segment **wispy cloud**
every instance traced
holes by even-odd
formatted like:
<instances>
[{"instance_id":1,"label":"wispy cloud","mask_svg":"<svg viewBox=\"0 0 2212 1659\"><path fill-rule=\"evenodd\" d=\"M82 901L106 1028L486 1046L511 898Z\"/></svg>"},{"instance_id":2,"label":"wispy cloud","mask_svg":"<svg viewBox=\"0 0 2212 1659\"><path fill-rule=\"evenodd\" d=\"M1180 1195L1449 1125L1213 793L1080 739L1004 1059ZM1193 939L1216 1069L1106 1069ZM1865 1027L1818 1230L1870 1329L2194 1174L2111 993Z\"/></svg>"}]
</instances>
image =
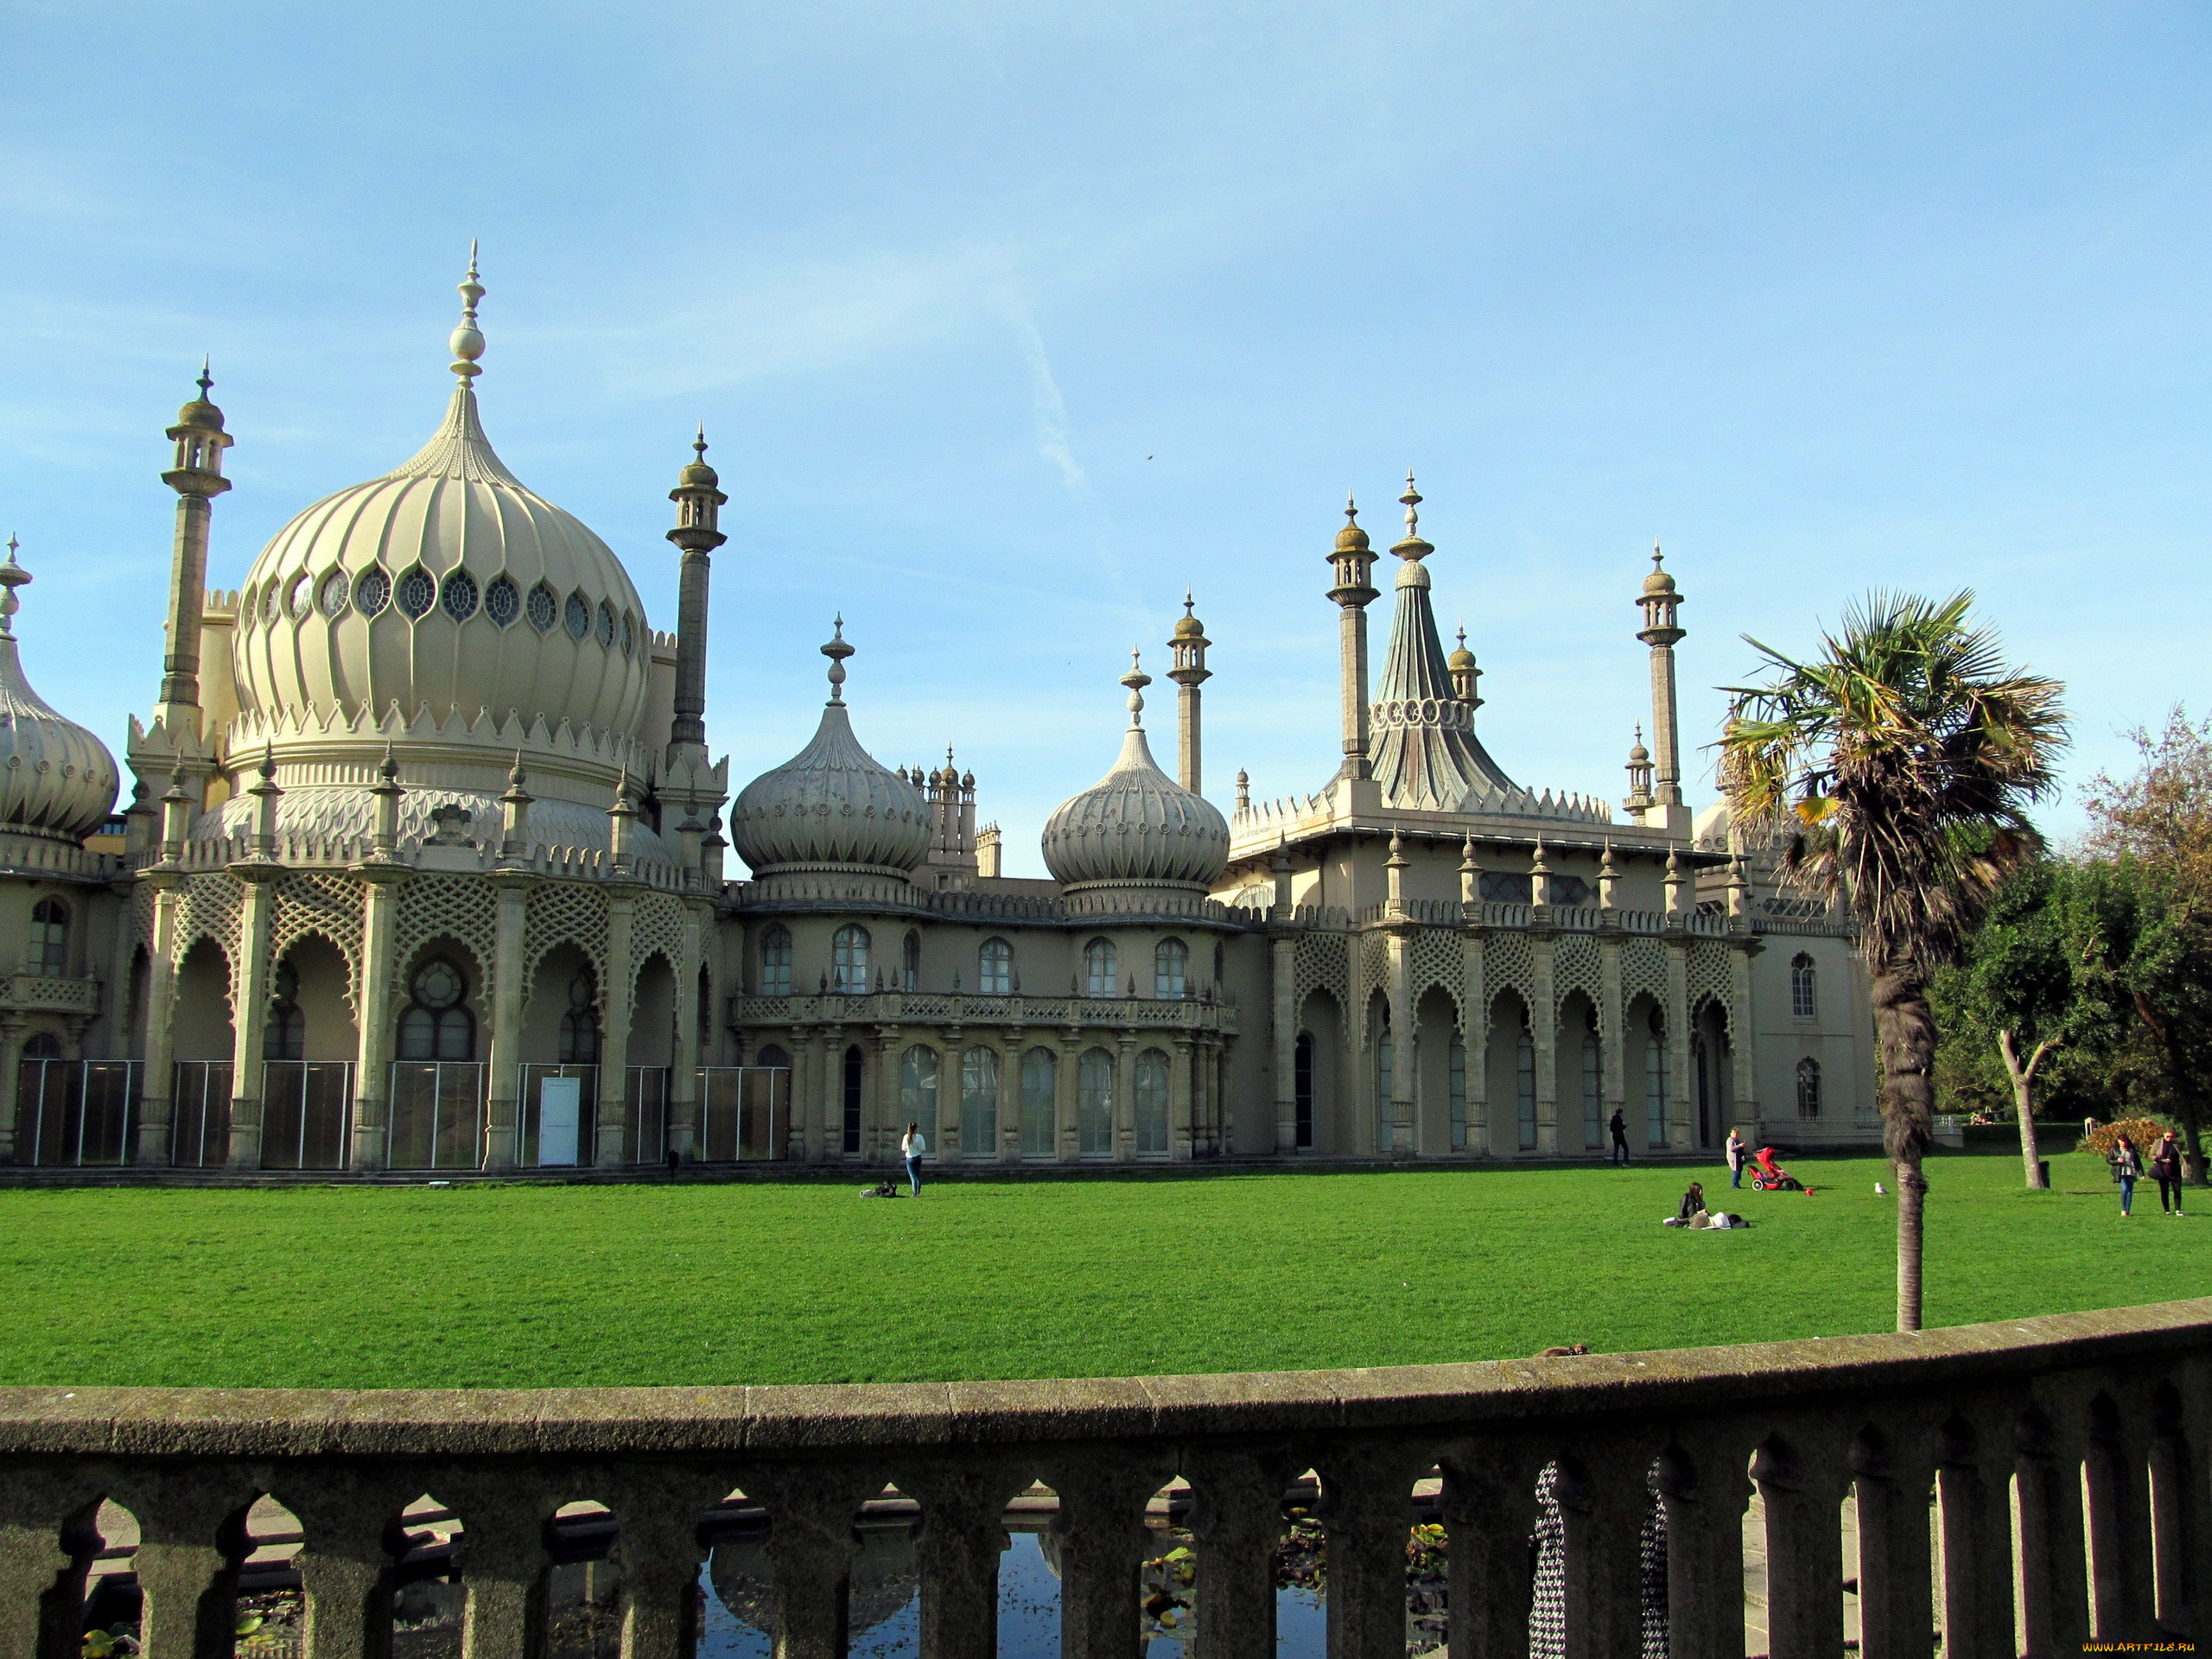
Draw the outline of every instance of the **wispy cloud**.
<instances>
[{"instance_id":1,"label":"wispy cloud","mask_svg":"<svg viewBox=\"0 0 2212 1659\"><path fill-rule=\"evenodd\" d=\"M1009 279L1001 289L1001 302L1030 374L1035 439L1039 454L1058 469L1071 497L1087 510L1092 505L1089 477L1074 455L1069 435L1066 404L1054 376L1046 347L1027 291L1017 281Z\"/></svg>"}]
</instances>

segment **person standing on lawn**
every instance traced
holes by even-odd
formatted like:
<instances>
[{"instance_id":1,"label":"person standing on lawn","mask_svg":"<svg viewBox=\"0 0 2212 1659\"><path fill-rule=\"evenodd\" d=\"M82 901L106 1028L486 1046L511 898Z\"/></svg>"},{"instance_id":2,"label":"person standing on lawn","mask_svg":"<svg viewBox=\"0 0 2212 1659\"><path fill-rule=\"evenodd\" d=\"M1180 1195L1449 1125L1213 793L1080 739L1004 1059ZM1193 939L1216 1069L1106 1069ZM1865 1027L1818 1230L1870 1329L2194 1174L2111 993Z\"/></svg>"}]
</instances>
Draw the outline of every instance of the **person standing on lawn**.
<instances>
[{"instance_id":1,"label":"person standing on lawn","mask_svg":"<svg viewBox=\"0 0 2212 1659\"><path fill-rule=\"evenodd\" d=\"M918 1122L910 1122L902 1139L901 1154L910 1185L910 1196L918 1197L920 1189L920 1170L923 1157L926 1150L925 1141Z\"/></svg>"},{"instance_id":2,"label":"person standing on lawn","mask_svg":"<svg viewBox=\"0 0 2212 1659\"><path fill-rule=\"evenodd\" d=\"M2142 1162L2137 1148L2126 1135L2123 1133L2117 1137L2113 1151L2108 1160L2113 1171L2113 1176L2120 1189L2122 1218L2131 1218L2133 1195L2135 1185L2143 1174Z\"/></svg>"},{"instance_id":3,"label":"person standing on lawn","mask_svg":"<svg viewBox=\"0 0 2212 1659\"><path fill-rule=\"evenodd\" d=\"M2183 1163L2182 1151L2172 1130L2168 1129L2153 1150L2150 1163L2150 1172L2159 1185L2162 1211L2178 1217L2183 1215Z\"/></svg>"},{"instance_id":4,"label":"person standing on lawn","mask_svg":"<svg viewBox=\"0 0 2212 1659\"><path fill-rule=\"evenodd\" d=\"M1749 1150L1738 1128L1732 1126L1725 1149L1726 1161L1732 1174L1731 1187L1740 1188L1743 1168L1748 1159Z\"/></svg>"},{"instance_id":5,"label":"person standing on lawn","mask_svg":"<svg viewBox=\"0 0 2212 1659\"><path fill-rule=\"evenodd\" d=\"M1624 1116L1623 1111L1617 1108L1610 1120L1611 1147L1608 1161L1623 1165L1630 1161Z\"/></svg>"}]
</instances>

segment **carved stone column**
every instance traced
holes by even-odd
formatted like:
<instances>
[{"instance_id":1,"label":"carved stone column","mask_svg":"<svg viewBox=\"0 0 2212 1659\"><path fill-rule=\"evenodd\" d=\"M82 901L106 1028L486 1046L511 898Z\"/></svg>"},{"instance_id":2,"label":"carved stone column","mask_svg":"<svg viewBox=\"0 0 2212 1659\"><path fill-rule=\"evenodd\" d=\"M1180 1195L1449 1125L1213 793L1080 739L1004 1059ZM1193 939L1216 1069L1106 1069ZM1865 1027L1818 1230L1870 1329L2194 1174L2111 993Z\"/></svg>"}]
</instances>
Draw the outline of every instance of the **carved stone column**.
<instances>
[{"instance_id":1,"label":"carved stone column","mask_svg":"<svg viewBox=\"0 0 2212 1659\"><path fill-rule=\"evenodd\" d=\"M229 869L241 884L241 911L234 981L236 994L230 1135L226 1167L234 1170L257 1170L262 1164L264 1048L273 965L269 957L276 882L284 872L272 862L255 860L234 863Z\"/></svg>"},{"instance_id":2,"label":"carved stone column","mask_svg":"<svg viewBox=\"0 0 2212 1659\"><path fill-rule=\"evenodd\" d=\"M1389 1008L1393 1058L1389 1100L1377 1103L1376 1152L1382 1156L1410 1157L1415 1150L1414 1140L1420 1066L1410 983L1411 929L1395 925L1386 935L1386 994Z\"/></svg>"},{"instance_id":3,"label":"carved stone column","mask_svg":"<svg viewBox=\"0 0 2212 1659\"><path fill-rule=\"evenodd\" d=\"M1271 1000L1276 1152L1287 1154L1296 1151L1295 1046L1300 1011L1294 1005L1296 936L1280 932L1271 938Z\"/></svg>"},{"instance_id":4,"label":"carved stone column","mask_svg":"<svg viewBox=\"0 0 2212 1659\"><path fill-rule=\"evenodd\" d=\"M1603 1109L1608 1123L1615 1112L1624 1112L1627 1093L1625 1046L1626 1015L1622 955L1623 939L1616 924L1600 932L1600 1036Z\"/></svg>"},{"instance_id":5,"label":"carved stone column","mask_svg":"<svg viewBox=\"0 0 2212 1659\"><path fill-rule=\"evenodd\" d=\"M1190 1523L1196 1541L1198 1591L1194 1649L1207 1659L1275 1659L1277 1637L1274 1557L1284 1529L1281 1510L1284 1492L1296 1471L1284 1452L1210 1447L1185 1453L1183 1470L1195 1493Z\"/></svg>"},{"instance_id":6,"label":"carved stone column","mask_svg":"<svg viewBox=\"0 0 2212 1659\"><path fill-rule=\"evenodd\" d=\"M1118 1163L1134 1160L1135 1136L1134 1092L1134 1079L1136 1037L1134 1031L1124 1029L1116 1035L1117 1052L1114 1085L1114 1158Z\"/></svg>"},{"instance_id":7,"label":"carved stone column","mask_svg":"<svg viewBox=\"0 0 2212 1659\"><path fill-rule=\"evenodd\" d=\"M1080 1160L1080 1133L1079 1059L1084 1046L1080 1030L1071 1027L1058 1035L1055 1045L1059 1056L1055 1077L1058 1161L1072 1164Z\"/></svg>"},{"instance_id":8,"label":"carved stone column","mask_svg":"<svg viewBox=\"0 0 2212 1659\"><path fill-rule=\"evenodd\" d=\"M1349 1448L1325 1458L1319 1465L1323 1491L1319 1512L1325 1525L1328 1553L1327 1647L1331 1659L1404 1659L1406 1616L1405 1564L1412 1515L1412 1484L1430 1460L1400 1441L1385 1446Z\"/></svg>"},{"instance_id":9,"label":"carved stone column","mask_svg":"<svg viewBox=\"0 0 2212 1659\"><path fill-rule=\"evenodd\" d=\"M396 918L400 870L385 865L365 865L352 871L363 880L363 914L358 1008L359 1021L354 1083L355 1100L350 1167L371 1172L383 1168L388 1158L391 1069L396 963Z\"/></svg>"},{"instance_id":10,"label":"carved stone column","mask_svg":"<svg viewBox=\"0 0 2212 1659\"><path fill-rule=\"evenodd\" d=\"M1925 1427L1900 1413L1877 1434L1862 1433L1848 1456L1858 1520L1861 1651L1866 1659L1929 1659L1935 1615L1932 1596L1929 1497L1934 1478L1933 1452Z\"/></svg>"},{"instance_id":11,"label":"carved stone column","mask_svg":"<svg viewBox=\"0 0 2212 1659\"><path fill-rule=\"evenodd\" d=\"M1732 1122L1748 1127L1751 1145L1758 1146L1765 1141L1758 1090L1757 1061L1757 1032L1752 958L1763 947L1757 939L1729 943L1732 1007L1730 1022L1732 1070L1731 1084ZM1721 1126L1715 1125L1715 1134L1725 1138Z\"/></svg>"},{"instance_id":12,"label":"carved stone column","mask_svg":"<svg viewBox=\"0 0 2212 1659\"><path fill-rule=\"evenodd\" d=\"M1530 1538L1537 1518L1535 1484L1543 1458L1535 1448L1515 1442L1484 1442L1445 1459L1442 1512L1450 1543L1446 1567L1451 1659L1527 1659L1533 1583Z\"/></svg>"},{"instance_id":13,"label":"carved stone column","mask_svg":"<svg viewBox=\"0 0 2212 1659\"><path fill-rule=\"evenodd\" d=\"M919 1501L924 1513L917 1545L921 1584L920 1648L922 1659L996 1659L998 1649L998 1576L1001 1557L1007 1541L1001 1521L1006 1504L1029 1484L1026 1475L995 1467L969 1465L900 1474L899 1490Z\"/></svg>"},{"instance_id":14,"label":"carved stone column","mask_svg":"<svg viewBox=\"0 0 2212 1659\"><path fill-rule=\"evenodd\" d=\"M526 938L526 895L533 878L518 872L494 874L491 878L496 890L494 960L491 965L492 1038L489 1052L485 1166L489 1170L514 1168L519 1154L520 1041L523 1020L522 987Z\"/></svg>"},{"instance_id":15,"label":"carved stone column","mask_svg":"<svg viewBox=\"0 0 2212 1659\"><path fill-rule=\"evenodd\" d=\"M1664 1020L1669 1058L1669 1083L1667 1146L1680 1151L1696 1145L1694 1108L1692 1093L1695 1083L1691 1063L1691 1031L1688 983L1688 955L1691 942L1686 934L1670 931L1666 939L1667 1001ZM1680 918L1669 917L1670 929Z\"/></svg>"},{"instance_id":16,"label":"carved stone column","mask_svg":"<svg viewBox=\"0 0 2212 1659\"><path fill-rule=\"evenodd\" d=\"M2082 1505L2082 1446L2077 1437L2061 1437L2041 1411L2028 1413L2015 1427L2020 1620L2027 1653L2038 1658L2079 1653L2090 1638Z\"/></svg>"},{"instance_id":17,"label":"carved stone column","mask_svg":"<svg viewBox=\"0 0 2212 1659\"><path fill-rule=\"evenodd\" d=\"M156 1474L129 1483L114 1495L138 1520L142 1535L132 1563L144 1597L141 1617L140 1650L146 1659L203 1659L230 1653L236 1631L235 1574L245 1544L236 1520L255 1495L241 1470L219 1466Z\"/></svg>"},{"instance_id":18,"label":"carved stone column","mask_svg":"<svg viewBox=\"0 0 2212 1659\"><path fill-rule=\"evenodd\" d=\"M685 903L677 976L676 1036L668 1092L667 1149L688 1163L696 1156L700 1089L699 1069L711 1058L703 1050L712 1035L699 1029L700 979L712 925L712 908L694 900Z\"/></svg>"},{"instance_id":19,"label":"carved stone column","mask_svg":"<svg viewBox=\"0 0 2212 1659\"><path fill-rule=\"evenodd\" d=\"M1496 1156L1501 1151L1491 1143L1489 1126L1488 1052L1492 1014L1486 995L1486 930L1478 925L1469 925L1463 936L1462 963L1462 1006L1465 1010L1468 1129L1466 1152L1472 1155Z\"/></svg>"},{"instance_id":20,"label":"carved stone column","mask_svg":"<svg viewBox=\"0 0 2212 1659\"><path fill-rule=\"evenodd\" d=\"M174 1110L174 1021L175 991L175 937L183 878L173 871L149 870L142 878L156 890L149 947L145 1050L140 1117L135 1161L142 1167L166 1166L171 1161Z\"/></svg>"},{"instance_id":21,"label":"carved stone column","mask_svg":"<svg viewBox=\"0 0 2212 1659\"><path fill-rule=\"evenodd\" d=\"M16 1135L19 1110L22 1052L29 1025L20 1012L0 1009L0 1166L18 1161ZM35 1160L38 1147L27 1145L22 1148L20 1161L28 1164Z\"/></svg>"},{"instance_id":22,"label":"carved stone column","mask_svg":"<svg viewBox=\"0 0 2212 1659\"><path fill-rule=\"evenodd\" d=\"M1532 934L1534 966L1531 980L1529 1016L1534 1055L1537 1156L1554 1157L1559 1154L1557 1069L1557 1001L1554 969L1554 935L1545 930Z\"/></svg>"},{"instance_id":23,"label":"carved stone column","mask_svg":"<svg viewBox=\"0 0 2212 1659\"><path fill-rule=\"evenodd\" d=\"M1740 1659L1744 1646L1743 1521L1751 1487L1745 1473L1753 1433L1748 1429L1724 1426L1682 1432L1658 1456L1658 1485L1667 1519L1668 1621L1670 1659Z\"/></svg>"},{"instance_id":24,"label":"carved stone column","mask_svg":"<svg viewBox=\"0 0 2212 1659\"><path fill-rule=\"evenodd\" d=\"M606 951L606 981L601 992L606 1011L599 1067L595 1160L601 1168L620 1168L623 1163L630 1028L636 1016L636 964L633 960L632 937L639 889L627 884L608 887ZM674 989L679 1007L688 1001L680 982Z\"/></svg>"},{"instance_id":25,"label":"carved stone column","mask_svg":"<svg viewBox=\"0 0 2212 1659\"><path fill-rule=\"evenodd\" d=\"M1171 1121L1170 1157L1185 1162L1193 1157L1202 1135L1198 1109L1198 1088L1194 1062L1194 1039L1187 1031L1175 1037L1171 1072L1170 1117Z\"/></svg>"},{"instance_id":26,"label":"carved stone column","mask_svg":"<svg viewBox=\"0 0 2212 1659\"><path fill-rule=\"evenodd\" d=\"M1777 1659L1821 1659L1842 1650L1842 1566L1839 1517L1846 1473L1841 1448L1807 1431L1796 1433L1787 1449L1773 1440L1762 1446L1751 1463L1751 1475L1763 1501L1767 1546L1770 1650Z\"/></svg>"},{"instance_id":27,"label":"carved stone column","mask_svg":"<svg viewBox=\"0 0 2212 1659\"><path fill-rule=\"evenodd\" d=\"M1145 1504L1173 1473L1172 1465L1101 1451L1053 1467L1047 1478L1060 1502L1052 1529L1058 1541L1061 1564L1062 1654L1065 1659L1140 1659L1140 1573L1151 1536L1144 1523Z\"/></svg>"}]
</instances>

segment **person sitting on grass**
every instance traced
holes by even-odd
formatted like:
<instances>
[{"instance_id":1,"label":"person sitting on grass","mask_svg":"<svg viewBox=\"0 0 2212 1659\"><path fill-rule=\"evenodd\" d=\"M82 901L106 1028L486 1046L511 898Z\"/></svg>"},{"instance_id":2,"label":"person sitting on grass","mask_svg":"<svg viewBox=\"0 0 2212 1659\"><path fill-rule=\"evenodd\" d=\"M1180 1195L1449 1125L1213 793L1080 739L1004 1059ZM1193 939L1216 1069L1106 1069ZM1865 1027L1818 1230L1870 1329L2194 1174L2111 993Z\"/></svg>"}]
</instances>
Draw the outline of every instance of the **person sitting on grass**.
<instances>
[{"instance_id":1,"label":"person sitting on grass","mask_svg":"<svg viewBox=\"0 0 2212 1659\"><path fill-rule=\"evenodd\" d=\"M1706 1205L1701 1183L1692 1181L1680 1203L1677 1219L1684 1224L1691 1221L1694 1217L1705 1212Z\"/></svg>"}]
</instances>

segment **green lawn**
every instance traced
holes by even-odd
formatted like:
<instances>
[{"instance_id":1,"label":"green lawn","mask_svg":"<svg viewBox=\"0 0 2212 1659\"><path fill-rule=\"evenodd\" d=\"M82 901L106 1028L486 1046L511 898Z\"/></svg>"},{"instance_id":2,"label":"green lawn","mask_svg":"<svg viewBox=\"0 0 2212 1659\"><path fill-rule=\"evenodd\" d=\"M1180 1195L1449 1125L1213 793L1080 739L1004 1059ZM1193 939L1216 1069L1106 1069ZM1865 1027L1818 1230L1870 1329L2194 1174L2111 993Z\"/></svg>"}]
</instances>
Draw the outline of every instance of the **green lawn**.
<instances>
[{"instance_id":1,"label":"green lawn","mask_svg":"<svg viewBox=\"0 0 2212 1659\"><path fill-rule=\"evenodd\" d=\"M0 1382L317 1386L658 1384L1018 1377L1348 1366L1493 1358L1579 1340L1610 1351L1885 1330L1893 1318L1893 1200L1875 1196L1878 1160L1800 1160L1817 1193L1739 1193L1751 1230L1722 1235L1662 1228L1688 1176L1681 1169L1554 1168L937 1182L919 1201L861 1201L853 1182L664 1186L493 1185L370 1189L7 1191L0 1193ZM1927 1303L1933 1325L2188 1297L2212 1291L2212 1211L2180 1224L2149 1210L2123 1227L2101 1163L2075 1154L2055 1160L2056 1192L2024 1192L2017 1157L1950 1155L1931 1162Z\"/></svg>"}]
</instances>

